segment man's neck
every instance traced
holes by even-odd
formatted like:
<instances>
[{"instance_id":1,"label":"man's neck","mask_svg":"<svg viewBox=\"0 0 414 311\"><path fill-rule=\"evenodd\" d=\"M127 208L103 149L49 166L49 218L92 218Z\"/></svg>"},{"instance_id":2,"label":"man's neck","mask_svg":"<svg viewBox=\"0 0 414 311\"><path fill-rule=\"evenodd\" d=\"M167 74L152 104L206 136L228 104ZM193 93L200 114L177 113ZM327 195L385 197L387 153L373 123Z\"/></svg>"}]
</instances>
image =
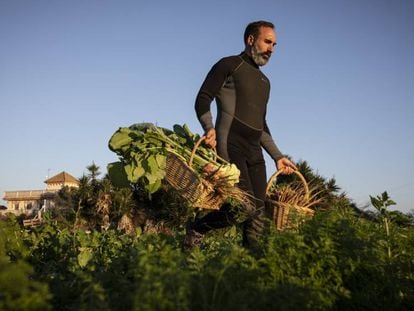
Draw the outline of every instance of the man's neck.
<instances>
[{"instance_id":1,"label":"man's neck","mask_svg":"<svg viewBox=\"0 0 414 311\"><path fill-rule=\"evenodd\" d=\"M240 54L240 55L244 61L245 61L256 68L260 68L259 67L254 61L252 57L250 52L246 50L244 51Z\"/></svg>"}]
</instances>

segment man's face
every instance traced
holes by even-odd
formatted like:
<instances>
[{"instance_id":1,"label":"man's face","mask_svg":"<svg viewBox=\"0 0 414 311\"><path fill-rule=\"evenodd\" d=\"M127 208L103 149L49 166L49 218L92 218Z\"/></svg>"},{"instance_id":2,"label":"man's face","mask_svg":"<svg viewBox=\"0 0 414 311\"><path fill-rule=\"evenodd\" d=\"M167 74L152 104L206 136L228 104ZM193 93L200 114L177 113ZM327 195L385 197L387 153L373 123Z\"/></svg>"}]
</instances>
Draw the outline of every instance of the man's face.
<instances>
[{"instance_id":1,"label":"man's face","mask_svg":"<svg viewBox=\"0 0 414 311\"><path fill-rule=\"evenodd\" d=\"M251 44L251 54L253 59L258 66L262 66L266 64L269 60L276 44L276 35L273 29L269 27L261 27L258 36L254 41L253 37L250 42Z\"/></svg>"}]
</instances>

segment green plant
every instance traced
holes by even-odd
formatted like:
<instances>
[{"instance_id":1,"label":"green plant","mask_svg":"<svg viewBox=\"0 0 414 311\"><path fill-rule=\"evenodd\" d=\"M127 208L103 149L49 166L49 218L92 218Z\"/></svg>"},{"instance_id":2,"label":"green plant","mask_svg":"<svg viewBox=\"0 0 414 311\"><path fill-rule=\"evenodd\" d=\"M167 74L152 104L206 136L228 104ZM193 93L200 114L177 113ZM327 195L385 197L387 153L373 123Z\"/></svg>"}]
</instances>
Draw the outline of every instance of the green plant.
<instances>
[{"instance_id":1,"label":"green plant","mask_svg":"<svg viewBox=\"0 0 414 311\"><path fill-rule=\"evenodd\" d=\"M388 257L391 258L391 248L390 239L389 218L389 214L388 207L397 204L392 200L391 200L387 192L385 191L380 195L376 197L370 196L371 203L378 212L384 224L386 233L386 242L388 253Z\"/></svg>"},{"instance_id":2,"label":"green plant","mask_svg":"<svg viewBox=\"0 0 414 311\"><path fill-rule=\"evenodd\" d=\"M9 220L0 220L0 310L47 310L51 307L50 303L51 297L47 284L40 281L29 261L29 257L30 249L25 245L22 232L14 219Z\"/></svg>"},{"instance_id":3,"label":"green plant","mask_svg":"<svg viewBox=\"0 0 414 311\"><path fill-rule=\"evenodd\" d=\"M220 178L224 180L232 186L238 182L239 171L234 164L227 163L225 160L213 155L210 149L200 146L194 154L191 152L200 136L191 132L187 125L174 125L173 131L166 129L160 128L152 124L144 123L140 123L127 127L121 127L113 134L109 141L109 148L120 157L120 162L110 163L108 166L108 171L113 181L119 183L118 186L125 185L129 182L134 184L139 183L151 194L160 189L161 183L165 176L166 163L168 154L172 154L187 163L192 157L192 164L195 172L210 174L212 178Z\"/></svg>"},{"instance_id":4,"label":"green plant","mask_svg":"<svg viewBox=\"0 0 414 311\"><path fill-rule=\"evenodd\" d=\"M188 253L180 250L184 232L183 223L198 212L181 205L180 199L163 192L155 192L148 199L147 192L138 187L117 188L105 177L101 179L96 178L92 188L92 176L85 176L79 189L62 189L56 209L62 209L60 214L55 211L45 217L45 223L38 228L24 229L18 219L0 220L0 310L48 310L188 310L411 310L414 306L414 233L411 216L389 211L388 207L394 204L386 192L370 199L378 212L369 217L357 210L345 196L338 195L332 184L321 179L320 187L328 197L313 218L308 219L297 227L279 233L270 222L256 253L242 247L240 225L207 233L201 248ZM115 229L117 221L126 213L133 221L133 230L127 234ZM140 230L148 217L156 225L168 223L170 232ZM102 227L104 215L108 215L112 226ZM137 222L141 210L146 211L142 220ZM75 212L78 212L78 225L74 226Z\"/></svg>"}]
</instances>

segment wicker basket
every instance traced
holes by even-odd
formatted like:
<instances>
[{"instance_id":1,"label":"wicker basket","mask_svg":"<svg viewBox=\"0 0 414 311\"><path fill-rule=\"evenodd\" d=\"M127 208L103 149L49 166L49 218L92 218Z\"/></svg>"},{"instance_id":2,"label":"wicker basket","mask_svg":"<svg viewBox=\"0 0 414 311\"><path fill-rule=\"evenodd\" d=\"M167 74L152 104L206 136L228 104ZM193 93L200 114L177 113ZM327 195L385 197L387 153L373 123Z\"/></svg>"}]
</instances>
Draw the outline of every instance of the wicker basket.
<instances>
[{"instance_id":1,"label":"wicker basket","mask_svg":"<svg viewBox=\"0 0 414 311\"><path fill-rule=\"evenodd\" d=\"M299 194L300 198L298 200L298 195L293 199L286 195L280 195L274 187L274 182L277 176L281 174L281 169L272 175L267 184L266 194L267 198L267 204L270 209L273 220L277 229L281 231L287 228L295 227L301 223L305 217L312 217L314 214L314 210L308 207L311 199L309 187L303 175L298 171L294 171L301 181L302 188ZM287 184L285 191L295 193L295 189L290 188Z\"/></svg>"},{"instance_id":2,"label":"wicker basket","mask_svg":"<svg viewBox=\"0 0 414 311\"><path fill-rule=\"evenodd\" d=\"M225 198L219 195L215 192L214 185L200 177L197 174L192 167L193 158L199 145L206 138L203 135L194 147L189 161L187 164L183 159L172 153L169 153L167 157L165 181L184 199L191 204L194 208L215 209L219 209L224 202Z\"/></svg>"}]
</instances>

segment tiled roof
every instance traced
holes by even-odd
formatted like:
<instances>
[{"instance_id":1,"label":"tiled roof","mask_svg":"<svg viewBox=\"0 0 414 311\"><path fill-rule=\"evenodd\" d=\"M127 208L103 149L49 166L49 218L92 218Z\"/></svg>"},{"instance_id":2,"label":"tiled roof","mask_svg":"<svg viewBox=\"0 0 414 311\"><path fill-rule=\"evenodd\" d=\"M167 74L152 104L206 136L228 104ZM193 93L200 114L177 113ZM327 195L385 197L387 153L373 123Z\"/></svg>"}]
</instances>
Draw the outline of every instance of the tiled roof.
<instances>
[{"instance_id":1,"label":"tiled roof","mask_svg":"<svg viewBox=\"0 0 414 311\"><path fill-rule=\"evenodd\" d=\"M50 178L45 181L46 184L53 183L66 183L68 182L75 183L79 184L79 180L74 177L68 173L63 171L63 172L60 173Z\"/></svg>"}]
</instances>

